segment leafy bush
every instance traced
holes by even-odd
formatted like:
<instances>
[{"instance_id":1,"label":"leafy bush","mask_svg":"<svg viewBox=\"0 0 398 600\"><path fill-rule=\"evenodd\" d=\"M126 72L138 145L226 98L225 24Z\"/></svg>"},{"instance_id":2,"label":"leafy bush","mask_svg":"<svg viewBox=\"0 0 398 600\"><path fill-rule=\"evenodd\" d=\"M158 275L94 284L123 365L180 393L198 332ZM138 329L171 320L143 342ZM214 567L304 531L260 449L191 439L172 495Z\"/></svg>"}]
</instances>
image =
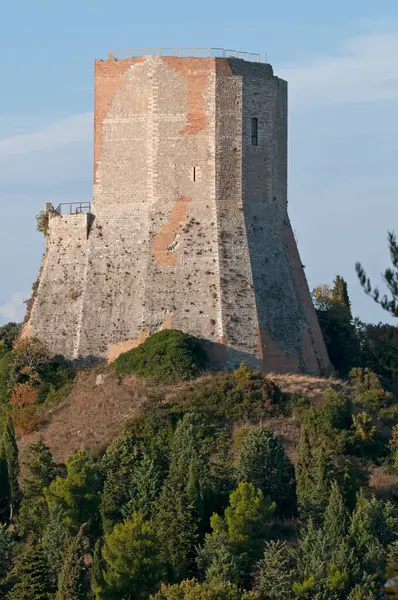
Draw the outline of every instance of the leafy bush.
<instances>
[{"instance_id":1,"label":"leafy bush","mask_svg":"<svg viewBox=\"0 0 398 600\"><path fill-rule=\"evenodd\" d=\"M381 384L379 377L370 369L355 368L350 371L349 375L350 381L350 385L355 394L355 403L371 411L376 412L386 407L391 401L392 395L384 390Z\"/></svg>"},{"instance_id":2,"label":"leafy bush","mask_svg":"<svg viewBox=\"0 0 398 600\"><path fill-rule=\"evenodd\" d=\"M21 325L14 322L11 322L5 325L0 326L0 340L4 345L8 351L12 349L17 338L20 332Z\"/></svg>"},{"instance_id":3,"label":"leafy bush","mask_svg":"<svg viewBox=\"0 0 398 600\"><path fill-rule=\"evenodd\" d=\"M282 392L273 382L257 372L251 371L245 366L241 366L240 368L232 372L212 377L202 382L200 386L193 385L176 396L173 400L174 408L203 414L207 422L239 423L248 421L258 423L263 419L269 417L273 414L286 410L290 397Z\"/></svg>"},{"instance_id":4,"label":"leafy bush","mask_svg":"<svg viewBox=\"0 0 398 600\"><path fill-rule=\"evenodd\" d=\"M117 375L132 374L148 378L155 382L170 384L174 384L182 380L191 379L199 376L206 366L207 359L199 340L192 336L176 330L164 330L156 333L136 348L120 355L113 363Z\"/></svg>"}]
</instances>

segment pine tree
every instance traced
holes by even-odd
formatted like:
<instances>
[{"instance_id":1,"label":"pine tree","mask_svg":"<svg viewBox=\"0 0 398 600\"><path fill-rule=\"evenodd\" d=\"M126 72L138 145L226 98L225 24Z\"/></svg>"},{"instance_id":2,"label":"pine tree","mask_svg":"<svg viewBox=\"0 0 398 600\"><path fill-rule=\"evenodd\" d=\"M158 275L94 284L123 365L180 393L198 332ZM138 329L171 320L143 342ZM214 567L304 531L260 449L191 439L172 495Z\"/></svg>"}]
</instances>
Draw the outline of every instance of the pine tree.
<instances>
[{"instance_id":1,"label":"pine tree","mask_svg":"<svg viewBox=\"0 0 398 600\"><path fill-rule=\"evenodd\" d=\"M9 415L4 424L3 437L3 445L8 467L10 491L10 498L12 513L14 513L18 508L20 499L19 480L19 466L18 449L15 436L15 432L12 420Z\"/></svg>"},{"instance_id":2,"label":"pine tree","mask_svg":"<svg viewBox=\"0 0 398 600\"><path fill-rule=\"evenodd\" d=\"M56 467L53 461L50 449L41 440L39 442L30 446L26 467L27 472L23 484L23 498L18 517L18 522L20 530L22 534L32 533L37 536L41 535L48 521L49 512L47 502L44 495L44 490L49 487L51 483L56 477Z\"/></svg>"},{"instance_id":3,"label":"pine tree","mask_svg":"<svg viewBox=\"0 0 398 600\"><path fill-rule=\"evenodd\" d=\"M135 513L130 520L126 520L123 524L117 524L111 533L105 535L104 544L102 554L107 566L103 573L105 585L105 597L122 598L126 600L146 600L151 592L155 591L162 578L162 571L159 559L158 542L152 525L144 520L140 513Z\"/></svg>"},{"instance_id":4,"label":"pine tree","mask_svg":"<svg viewBox=\"0 0 398 600\"><path fill-rule=\"evenodd\" d=\"M65 512L65 519L69 528L72 533L76 532L82 524L87 522L95 516L99 506L100 498L99 494L100 484L98 469L91 460L87 450L76 451L66 462L67 474L66 478L57 477L45 491L45 495L48 503L49 509L62 508Z\"/></svg>"},{"instance_id":5,"label":"pine tree","mask_svg":"<svg viewBox=\"0 0 398 600\"><path fill-rule=\"evenodd\" d=\"M161 485L160 473L154 461L145 453L141 460L134 466L131 481L131 499L123 509L123 515L128 518L135 512L140 512L146 518L151 518L153 507L158 496Z\"/></svg>"},{"instance_id":6,"label":"pine tree","mask_svg":"<svg viewBox=\"0 0 398 600\"><path fill-rule=\"evenodd\" d=\"M208 463L203 452L203 445L197 429L194 415L186 414L177 425L173 440L170 469L168 477L163 487L158 503L156 521L163 559L169 566L172 572L171 576L180 579L195 573L195 564L196 546L205 530L207 523L207 502L209 486L209 472Z\"/></svg>"},{"instance_id":7,"label":"pine tree","mask_svg":"<svg viewBox=\"0 0 398 600\"><path fill-rule=\"evenodd\" d=\"M1 439L0 442L0 523L9 523L10 516L11 494L9 477L8 464L6 455L4 450L4 446Z\"/></svg>"},{"instance_id":8,"label":"pine tree","mask_svg":"<svg viewBox=\"0 0 398 600\"><path fill-rule=\"evenodd\" d=\"M275 541L266 541L263 558L258 565L259 573L256 589L260 592L262 600L284 600L292 596L292 587L296 572L293 551L289 548L285 542L279 540Z\"/></svg>"},{"instance_id":9,"label":"pine tree","mask_svg":"<svg viewBox=\"0 0 398 600\"><path fill-rule=\"evenodd\" d=\"M13 542L11 533L5 524L0 524L0 581L6 576L10 569L12 562L12 553L14 544Z\"/></svg>"},{"instance_id":10,"label":"pine tree","mask_svg":"<svg viewBox=\"0 0 398 600\"><path fill-rule=\"evenodd\" d=\"M347 307L347 313L350 319L352 319L351 306L351 302L349 298L347 284L343 277L337 275L334 281L334 285L332 291L332 297L334 301L339 303Z\"/></svg>"},{"instance_id":11,"label":"pine tree","mask_svg":"<svg viewBox=\"0 0 398 600\"><path fill-rule=\"evenodd\" d=\"M51 576L54 583L56 585L62 566L62 560L65 549L70 539L64 511L61 507L56 506L47 513L47 524L43 531L42 540L42 546L48 562Z\"/></svg>"},{"instance_id":12,"label":"pine tree","mask_svg":"<svg viewBox=\"0 0 398 600\"><path fill-rule=\"evenodd\" d=\"M348 515L341 492L336 482L333 482L330 492L329 502L325 510L323 528L324 534L328 542L331 546L335 546L347 535Z\"/></svg>"},{"instance_id":13,"label":"pine tree","mask_svg":"<svg viewBox=\"0 0 398 600\"><path fill-rule=\"evenodd\" d=\"M18 581L8 596L8 600L51 600L54 591L49 572L49 567L44 553L41 547L37 542L29 541L28 545L19 560L16 567L15 572Z\"/></svg>"},{"instance_id":14,"label":"pine tree","mask_svg":"<svg viewBox=\"0 0 398 600\"><path fill-rule=\"evenodd\" d=\"M356 269L359 280L366 294L367 294L373 297L374 301L381 305L383 308L394 316L398 316L398 246L395 234L392 232L388 232L388 242L392 265L392 268L387 268L383 274L383 278L387 285L390 297L386 295L380 296L380 291L376 288L372 288L372 285L363 268L359 262L356 263Z\"/></svg>"},{"instance_id":15,"label":"pine tree","mask_svg":"<svg viewBox=\"0 0 398 600\"><path fill-rule=\"evenodd\" d=\"M86 569L84 561L85 548L84 547L84 532L82 527L74 538L71 539L66 549L63 559L62 567L59 578L58 589L56 596L56 600L87 600Z\"/></svg>"},{"instance_id":16,"label":"pine tree","mask_svg":"<svg viewBox=\"0 0 398 600\"><path fill-rule=\"evenodd\" d=\"M105 583L103 575L102 564L102 540L98 539L95 544L91 572L90 584L91 592L90 598L92 598L95 600L102 600L103 596L103 592L105 589Z\"/></svg>"},{"instance_id":17,"label":"pine tree","mask_svg":"<svg viewBox=\"0 0 398 600\"><path fill-rule=\"evenodd\" d=\"M309 436L305 428L302 425L301 430L301 439L296 463L295 467L296 471L297 491L297 496L300 512L307 515L308 507L312 505L314 491L316 484L316 480L314 470L315 461L312 452Z\"/></svg>"},{"instance_id":18,"label":"pine tree","mask_svg":"<svg viewBox=\"0 0 398 600\"><path fill-rule=\"evenodd\" d=\"M297 504L295 471L292 463L288 457L278 436L262 427L252 428L242 444L237 472L239 482L253 483L256 488L260 489L265 497L269 497L276 503L277 511L281 514L291 516L295 513Z\"/></svg>"}]
</instances>

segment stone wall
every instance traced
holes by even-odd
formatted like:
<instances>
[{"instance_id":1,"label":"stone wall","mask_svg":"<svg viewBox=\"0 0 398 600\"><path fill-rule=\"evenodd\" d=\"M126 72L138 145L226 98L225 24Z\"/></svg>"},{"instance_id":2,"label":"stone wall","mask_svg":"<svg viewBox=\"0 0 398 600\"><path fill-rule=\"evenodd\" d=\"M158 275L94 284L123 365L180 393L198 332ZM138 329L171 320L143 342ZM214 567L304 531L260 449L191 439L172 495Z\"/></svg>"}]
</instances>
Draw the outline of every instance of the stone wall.
<instances>
[{"instance_id":1,"label":"stone wall","mask_svg":"<svg viewBox=\"0 0 398 600\"><path fill-rule=\"evenodd\" d=\"M236 365L243 360L264 370L317 372L329 364L287 214L287 85L273 74L272 67L233 59L201 59L150 56L127 60L96 61L95 85L94 198L90 224L86 214L52 218L40 284L29 323L30 333L48 340L52 351L70 357L106 357L111 360L159 329L174 327L203 338L220 364ZM259 146L251 146L251 117L259 118Z\"/></svg>"}]
</instances>

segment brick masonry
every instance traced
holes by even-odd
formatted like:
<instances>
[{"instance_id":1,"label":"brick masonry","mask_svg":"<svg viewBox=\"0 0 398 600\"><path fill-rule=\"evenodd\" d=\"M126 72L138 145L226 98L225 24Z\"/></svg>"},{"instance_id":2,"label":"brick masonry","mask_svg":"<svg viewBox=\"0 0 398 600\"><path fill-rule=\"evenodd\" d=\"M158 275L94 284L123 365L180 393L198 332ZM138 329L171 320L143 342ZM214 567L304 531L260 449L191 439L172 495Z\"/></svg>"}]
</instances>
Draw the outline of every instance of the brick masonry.
<instances>
[{"instance_id":1,"label":"brick masonry","mask_svg":"<svg viewBox=\"0 0 398 600\"><path fill-rule=\"evenodd\" d=\"M272 66L234 59L149 56L127 60L95 61L94 170L94 198L91 215L51 216L40 280L27 328L29 335L45 339L52 352L72 359L94 357L114 359L123 351L136 346L158 329L174 327L205 339L211 355L223 365L235 366L242 361L265 371L320 373L330 365L287 214L287 84L273 75ZM258 146L251 146L251 117L258 118Z\"/></svg>"}]
</instances>

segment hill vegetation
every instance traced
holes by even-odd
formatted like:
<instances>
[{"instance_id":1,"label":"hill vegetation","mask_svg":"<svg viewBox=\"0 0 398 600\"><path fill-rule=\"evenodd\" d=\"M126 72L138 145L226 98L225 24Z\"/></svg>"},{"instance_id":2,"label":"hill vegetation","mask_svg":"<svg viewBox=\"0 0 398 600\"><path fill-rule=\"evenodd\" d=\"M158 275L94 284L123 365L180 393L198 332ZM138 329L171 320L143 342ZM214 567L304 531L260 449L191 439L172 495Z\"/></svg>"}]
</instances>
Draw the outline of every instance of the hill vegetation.
<instances>
[{"instance_id":1,"label":"hill vegetation","mask_svg":"<svg viewBox=\"0 0 398 600\"><path fill-rule=\"evenodd\" d=\"M398 357L396 328L389 325L368 325L353 318L345 281L337 277L332 287L322 286L314 291L315 304L335 371L333 378L313 378L302 375L260 375L244 365L232 372L211 373L199 340L177 331L162 331L109 365L78 371L65 362L52 360L41 340L20 340L18 324L0 327L0 598L15 600L114 600L280 600L300 598L318 600L368 600L394 597L392 581L398 570ZM390 579L390 597L385 585Z\"/></svg>"}]
</instances>

